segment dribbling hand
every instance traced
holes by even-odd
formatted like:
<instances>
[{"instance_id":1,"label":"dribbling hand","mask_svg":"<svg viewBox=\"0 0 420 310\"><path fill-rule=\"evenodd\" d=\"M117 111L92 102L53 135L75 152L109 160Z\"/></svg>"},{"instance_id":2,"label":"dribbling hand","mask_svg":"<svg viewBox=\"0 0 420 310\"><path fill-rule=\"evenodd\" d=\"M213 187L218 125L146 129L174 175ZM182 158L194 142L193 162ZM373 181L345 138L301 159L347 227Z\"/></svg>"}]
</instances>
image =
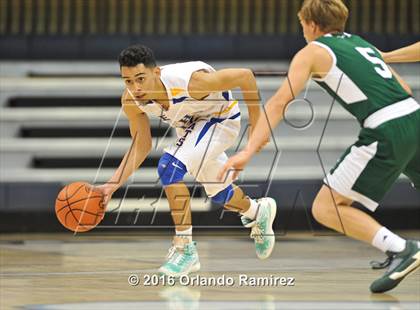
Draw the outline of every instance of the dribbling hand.
<instances>
[{"instance_id":1,"label":"dribbling hand","mask_svg":"<svg viewBox=\"0 0 420 310\"><path fill-rule=\"evenodd\" d=\"M113 194L116 190L117 189L114 184L105 183L105 184L92 187L96 190L100 191L104 196L103 203L105 208L111 199Z\"/></svg>"}]
</instances>

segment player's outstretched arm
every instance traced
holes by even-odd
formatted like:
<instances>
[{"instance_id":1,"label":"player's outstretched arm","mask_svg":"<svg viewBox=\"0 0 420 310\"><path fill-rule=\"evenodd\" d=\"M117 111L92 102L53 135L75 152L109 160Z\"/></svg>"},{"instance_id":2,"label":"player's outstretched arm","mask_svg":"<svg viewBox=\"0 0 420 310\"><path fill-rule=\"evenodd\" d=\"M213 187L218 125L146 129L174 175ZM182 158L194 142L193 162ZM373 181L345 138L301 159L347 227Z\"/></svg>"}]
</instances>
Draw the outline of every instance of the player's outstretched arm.
<instances>
[{"instance_id":1,"label":"player's outstretched arm","mask_svg":"<svg viewBox=\"0 0 420 310\"><path fill-rule=\"evenodd\" d=\"M420 41L418 42L413 44L393 51L387 52L381 52L383 58L385 62L389 63L406 62L416 62L420 61Z\"/></svg>"},{"instance_id":2,"label":"player's outstretched arm","mask_svg":"<svg viewBox=\"0 0 420 310\"><path fill-rule=\"evenodd\" d=\"M111 198L112 194L127 181L127 180L139 167L151 151L152 147L152 140L148 116L136 107L132 101L123 101L123 109L129 121L129 125L132 142L130 147L123 158L118 168L106 184L96 187L102 191L105 196L104 203L107 204Z\"/></svg>"},{"instance_id":3,"label":"player's outstretched arm","mask_svg":"<svg viewBox=\"0 0 420 310\"><path fill-rule=\"evenodd\" d=\"M301 91L305 86L306 82L310 78L312 70L313 54L313 47L307 46L295 55L288 72L288 76L274 96L270 98L265 106L265 113L261 115L251 136L245 149L229 159L219 174L219 180L224 180L228 171L233 171L233 178L235 179L239 173L246 165L254 154L259 150L261 146L271 135L271 129L277 126L279 122L283 119L286 107Z\"/></svg>"},{"instance_id":4,"label":"player's outstretched arm","mask_svg":"<svg viewBox=\"0 0 420 310\"><path fill-rule=\"evenodd\" d=\"M189 85L189 91L190 95L197 99L202 98L213 92L217 92L234 89L239 87L243 95L243 98L247 106L249 118L249 123L251 127L251 134L254 129L261 113L260 102L260 98L255 77L253 73L250 69L242 68L227 68L229 69L224 69L211 73L199 71L194 73L191 78Z\"/></svg>"}]
</instances>

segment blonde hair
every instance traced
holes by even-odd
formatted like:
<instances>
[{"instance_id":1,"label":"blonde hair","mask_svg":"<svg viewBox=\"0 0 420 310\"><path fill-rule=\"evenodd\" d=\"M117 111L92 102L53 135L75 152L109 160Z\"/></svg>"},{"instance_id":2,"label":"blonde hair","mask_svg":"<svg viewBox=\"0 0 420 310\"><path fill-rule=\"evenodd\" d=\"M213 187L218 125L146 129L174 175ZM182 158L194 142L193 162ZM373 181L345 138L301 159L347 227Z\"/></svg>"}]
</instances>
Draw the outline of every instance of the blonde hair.
<instances>
[{"instance_id":1,"label":"blonde hair","mask_svg":"<svg viewBox=\"0 0 420 310\"><path fill-rule=\"evenodd\" d=\"M321 31L325 32L329 32L336 31L343 32L345 27L346 22L348 17L348 10L344 3L340 0L304 0L304 1L300 10L297 15L306 22L312 21L319 27Z\"/></svg>"}]
</instances>

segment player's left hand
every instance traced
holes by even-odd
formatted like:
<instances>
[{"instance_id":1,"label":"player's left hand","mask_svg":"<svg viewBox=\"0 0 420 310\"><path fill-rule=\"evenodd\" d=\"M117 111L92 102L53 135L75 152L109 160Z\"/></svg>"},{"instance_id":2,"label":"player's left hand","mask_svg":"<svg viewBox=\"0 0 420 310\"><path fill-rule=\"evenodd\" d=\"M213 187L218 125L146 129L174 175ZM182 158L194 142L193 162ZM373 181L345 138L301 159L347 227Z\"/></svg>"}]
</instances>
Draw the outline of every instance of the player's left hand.
<instances>
[{"instance_id":1,"label":"player's left hand","mask_svg":"<svg viewBox=\"0 0 420 310\"><path fill-rule=\"evenodd\" d=\"M226 163L219 172L218 176L218 180L222 182L226 181L227 176L227 172L228 173L233 170L232 177L233 180L237 179L237 178L239 174L249 162L252 156L253 155L248 152L244 150L231 157Z\"/></svg>"}]
</instances>

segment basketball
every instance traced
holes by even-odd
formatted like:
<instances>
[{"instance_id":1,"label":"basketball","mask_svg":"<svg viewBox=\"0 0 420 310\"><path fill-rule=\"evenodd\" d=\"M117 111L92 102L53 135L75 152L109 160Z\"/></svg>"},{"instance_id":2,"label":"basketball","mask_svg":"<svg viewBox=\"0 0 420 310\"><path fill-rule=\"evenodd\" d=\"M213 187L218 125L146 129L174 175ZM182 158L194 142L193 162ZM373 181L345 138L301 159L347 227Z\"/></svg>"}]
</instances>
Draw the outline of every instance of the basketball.
<instances>
[{"instance_id":1,"label":"basketball","mask_svg":"<svg viewBox=\"0 0 420 310\"><path fill-rule=\"evenodd\" d=\"M103 203L103 195L100 191L95 191L90 184L83 182L76 182L67 185L60 191L56 199L55 208L56 216L61 224L68 229L75 232L85 232L91 230L100 223L104 216L105 210Z\"/></svg>"}]
</instances>

